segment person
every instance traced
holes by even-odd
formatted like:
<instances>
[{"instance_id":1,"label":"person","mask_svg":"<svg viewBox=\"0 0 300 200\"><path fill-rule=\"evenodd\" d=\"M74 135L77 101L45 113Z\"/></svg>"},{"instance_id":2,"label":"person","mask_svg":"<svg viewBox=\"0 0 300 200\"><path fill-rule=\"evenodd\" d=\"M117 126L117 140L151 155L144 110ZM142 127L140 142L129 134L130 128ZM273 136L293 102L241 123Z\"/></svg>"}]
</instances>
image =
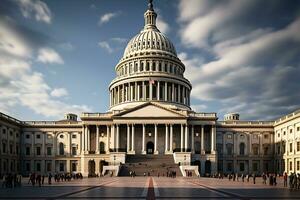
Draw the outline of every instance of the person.
<instances>
[{"instance_id":1,"label":"person","mask_svg":"<svg viewBox=\"0 0 300 200\"><path fill-rule=\"evenodd\" d=\"M49 173L48 178L48 184L51 185L52 183L52 175L53 174Z\"/></svg>"},{"instance_id":2,"label":"person","mask_svg":"<svg viewBox=\"0 0 300 200\"><path fill-rule=\"evenodd\" d=\"M287 173L285 171L284 176L284 187L287 187Z\"/></svg>"},{"instance_id":3,"label":"person","mask_svg":"<svg viewBox=\"0 0 300 200\"><path fill-rule=\"evenodd\" d=\"M241 175L242 182L244 182L244 174Z\"/></svg>"},{"instance_id":4,"label":"person","mask_svg":"<svg viewBox=\"0 0 300 200\"><path fill-rule=\"evenodd\" d=\"M42 175L38 174L36 180L39 186L40 188L41 186L41 176Z\"/></svg>"},{"instance_id":5,"label":"person","mask_svg":"<svg viewBox=\"0 0 300 200\"><path fill-rule=\"evenodd\" d=\"M6 181L6 175L3 175L2 182L2 188L5 188L7 184Z\"/></svg>"},{"instance_id":6,"label":"person","mask_svg":"<svg viewBox=\"0 0 300 200\"><path fill-rule=\"evenodd\" d=\"M42 180L42 185L44 185L44 183L45 175L43 173Z\"/></svg>"},{"instance_id":7,"label":"person","mask_svg":"<svg viewBox=\"0 0 300 200\"><path fill-rule=\"evenodd\" d=\"M254 172L253 177L253 184L257 183L256 182L256 174Z\"/></svg>"}]
</instances>

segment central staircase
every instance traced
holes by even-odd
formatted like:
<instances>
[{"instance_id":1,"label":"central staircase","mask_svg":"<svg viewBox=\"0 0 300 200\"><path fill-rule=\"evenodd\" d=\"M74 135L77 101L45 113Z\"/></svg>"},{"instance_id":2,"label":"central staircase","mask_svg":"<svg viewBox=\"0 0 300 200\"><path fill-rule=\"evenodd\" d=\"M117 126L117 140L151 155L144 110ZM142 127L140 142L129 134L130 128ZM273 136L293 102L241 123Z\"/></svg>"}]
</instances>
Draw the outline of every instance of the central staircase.
<instances>
[{"instance_id":1,"label":"central staircase","mask_svg":"<svg viewBox=\"0 0 300 200\"><path fill-rule=\"evenodd\" d=\"M127 155L126 158L126 163L122 165L119 174L119 176L130 176L129 172L131 171L135 171L136 176L143 176L145 172L147 176L149 172L151 176L157 176L159 172L160 177L161 176L166 176L168 171L175 171L177 176L182 176L178 164L174 163L173 155L151 155L147 154L149 155Z\"/></svg>"}]
</instances>

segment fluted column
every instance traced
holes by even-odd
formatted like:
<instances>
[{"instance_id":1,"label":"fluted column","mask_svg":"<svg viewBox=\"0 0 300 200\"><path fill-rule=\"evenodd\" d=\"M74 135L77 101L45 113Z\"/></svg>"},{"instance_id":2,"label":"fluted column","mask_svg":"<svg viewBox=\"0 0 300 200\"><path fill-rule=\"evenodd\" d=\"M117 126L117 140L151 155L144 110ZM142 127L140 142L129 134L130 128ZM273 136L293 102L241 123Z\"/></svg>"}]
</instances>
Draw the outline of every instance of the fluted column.
<instances>
[{"instance_id":1,"label":"fluted column","mask_svg":"<svg viewBox=\"0 0 300 200\"><path fill-rule=\"evenodd\" d=\"M194 136L195 138L194 131L194 125L192 125L191 128L191 133L192 131L191 136L191 152L194 153L195 152L194 147Z\"/></svg>"},{"instance_id":2,"label":"fluted column","mask_svg":"<svg viewBox=\"0 0 300 200\"><path fill-rule=\"evenodd\" d=\"M160 100L160 81L157 81L157 100Z\"/></svg>"},{"instance_id":3,"label":"fluted column","mask_svg":"<svg viewBox=\"0 0 300 200\"><path fill-rule=\"evenodd\" d=\"M184 142L183 133L183 124L181 124L181 148L180 146L181 150L181 153L183 148L184 143L182 142Z\"/></svg>"},{"instance_id":4,"label":"fluted column","mask_svg":"<svg viewBox=\"0 0 300 200\"><path fill-rule=\"evenodd\" d=\"M189 140L188 136L189 130L188 131L189 128L187 123L185 126L185 151L187 151L188 147L188 140Z\"/></svg>"},{"instance_id":5,"label":"fluted column","mask_svg":"<svg viewBox=\"0 0 300 200\"><path fill-rule=\"evenodd\" d=\"M203 154L205 154L204 141L204 125L201 125L201 154L205 155Z\"/></svg>"},{"instance_id":6,"label":"fluted column","mask_svg":"<svg viewBox=\"0 0 300 200\"><path fill-rule=\"evenodd\" d=\"M130 84L130 101L133 101L133 86L134 85Z\"/></svg>"},{"instance_id":7,"label":"fluted column","mask_svg":"<svg viewBox=\"0 0 300 200\"><path fill-rule=\"evenodd\" d=\"M153 85L149 80L149 99L152 100L153 98Z\"/></svg>"},{"instance_id":8,"label":"fluted column","mask_svg":"<svg viewBox=\"0 0 300 200\"><path fill-rule=\"evenodd\" d=\"M173 126L174 125L170 124L170 140L169 145L170 145L169 149L173 154Z\"/></svg>"},{"instance_id":9,"label":"fluted column","mask_svg":"<svg viewBox=\"0 0 300 200\"><path fill-rule=\"evenodd\" d=\"M131 140L130 139L130 127L128 123L127 126L127 152L131 151L130 150L130 144Z\"/></svg>"},{"instance_id":10,"label":"fluted column","mask_svg":"<svg viewBox=\"0 0 300 200\"><path fill-rule=\"evenodd\" d=\"M165 82L164 95L164 100L167 101L168 99L168 93L167 82Z\"/></svg>"},{"instance_id":11,"label":"fluted column","mask_svg":"<svg viewBox=\"0 0 300 200\"><path fill-rule=\"evenodd\" d=\"M134 142L135 136L135 131L134 124L132 124L132 130L131 134L132 138L132 144L131 149L134 154L135 151L135 140Z\"/></svg>"},{"instance_id":12,"label":"fluted column","mask_svg":"<svg viewBox=\"0 0 300 200\"><path fill-rule=\"evenodd\" d=\"M165 127L165 152L168 152L168 124L166 124Z\"/></svg>"},{"instance_id":13,"label":"fluted column","mask_svg":"<svg viewBox=\"0 0 300 200\"><path fill-rule=\"evenodd\" d=\"M116 136L116 148L118 152L119 150L119 124L117 124L117 125L116 129L117 127Z\"/></svg>"},{"instance_id":14,"label":"fluted column","mask_svg":"<svg viewBox=\"0 0 300 200\"><path fill-rule=\"evenodd\" d=\"M137 82L135 82L134 93L135 98L134 96L134 98L136 102L138 98L137 91Z\"/></svg>"},{"instance_id":15,"label":"fluted column","mask_svg":"<svg viewBox=\"0 0 300 200\"><path fill-rule=\"evenodd\" d=\"M109 153L110 147L110 128L107 124L107 139L106 144L107 142L106 147L106 153Z\"/></svg>"},{"instance_id":16,"label":"fluted column","mask_svg":"<svg viewBox=\"0 0 300 200\"><path fill-rule=\"evenodd\" d=\"M142 100L144 100L145 102L146 98L146 88L144 80L142 83Z\"/></svg>"},{"instance_id":17,"label":"fluted column","mask_svg":"<svg viewBox=\"0 0 300 200\"><path fill-rule=\"evenodd\" d=\"M154 147L154 154L158 154L157 147L157 124L153 125L155 126L155 133L154 138L155 142Z\"/></svg>"},{"instance_id":18,"label":"fluted column","mask_svg":"<svg viewBox=\"0 0 300 200\"><path fill-rule=\"evenodd\" d=\"M145 124L143 124L142 127L143 131L142 129L142 154L146 154L145 149Z\"/></svg>"},{"instance_id":19,"label":"fluted column","mask_svg":"<svg viewBox=\"0 0 300 200\"><path fill-rule=\"evenodd\" d=\"M96 154L99 154L100 153L99 148L99 127L100 126L96 125Z\"/></svg>"},{"instance_id":20,"label":"fluted column","mask_svg":"<svg viewBox=\"0 0 300 200\"><path fill-rule=\"evenodd\" d=\"M212 125L211 130L211 154L215 154L216 152L216 130L214 125Z\"/></svg>"}]
</instances>

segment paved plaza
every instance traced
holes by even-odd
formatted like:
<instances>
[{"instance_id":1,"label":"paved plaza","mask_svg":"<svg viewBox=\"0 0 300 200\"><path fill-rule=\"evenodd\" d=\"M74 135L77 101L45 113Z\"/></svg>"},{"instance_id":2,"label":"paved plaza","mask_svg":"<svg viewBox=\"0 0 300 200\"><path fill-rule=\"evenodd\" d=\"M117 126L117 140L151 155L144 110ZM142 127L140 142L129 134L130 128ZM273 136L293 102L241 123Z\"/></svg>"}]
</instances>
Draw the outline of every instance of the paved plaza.
<instances>
[{"instance_id":1,"label":"paved plaza","mask_svg":"<svg viewBox=\"0 0 300 200\"><path fill-rule=\"evenodd\" d=\"M105 177L103 178L86 178L82 180L75 180L64 182L54 183L51 185L46 184L41 187L28 185L27 180L23 179L23 187L11 189L9 188L0 188L0 199L52 199L50 200L59 199L132 199L300 199L300 190L296 191L282 187L282 183L280 179L278 186L263 185L260 178L255 185L251 182L231 181L227 179L201 178L185 178L149 177L137 177L133 178L127 177Z\"/></svg>"}]
</instances>

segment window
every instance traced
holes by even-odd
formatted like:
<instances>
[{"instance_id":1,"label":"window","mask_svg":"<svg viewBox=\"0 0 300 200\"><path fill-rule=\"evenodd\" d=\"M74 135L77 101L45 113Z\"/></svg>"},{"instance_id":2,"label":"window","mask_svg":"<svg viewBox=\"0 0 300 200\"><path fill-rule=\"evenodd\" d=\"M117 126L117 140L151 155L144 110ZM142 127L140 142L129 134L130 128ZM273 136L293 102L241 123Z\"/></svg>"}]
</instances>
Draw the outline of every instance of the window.
<instances>
[{"instance_id":1,"label":"window","mask_svg":"<svg viewBox=\"0 0 300 200\"><path fill-rule=\"evenodd\" d=\"M277 146L277 154L280 154L280 146Z\"/></svg>"},{"instance_id":2,"label":"window","mask_svg":"<svg viewBox=\"0 0 300 200\"><path fill-rule=\"evenodd\" d=\"M26 151L25 149L26 152L26 155L30 155L30 147L26 147Z\"/></svg>"},{"instance_id":3,"label":"window","mask_svg":"<svg viewBox=\"0 0 300 200\"><path fill-rule=\"evenodd\" d=\"M48 162L46 167L47 171L52 171L52 163L50 163Z\"/></svg>"},{"instance_id":4,"label":"window","mask_svg":"<svg viewBox=\"0 0 300 200\"><path fill-rule=\"evenodd\" d=\"M264 137L264 139L268 139L268 134L265 134Z\"/></svg>"},{"instance_id":5,"label":"window","mask_svg":"<svg viewBox=\"0 0 300 200\"><path fill-rule=\"evenodd\" d=\"M240 155L245 155L245 144L244 143L240 143Z\"/></svg>"},{"instance_id":6,"label":"window","mask_svg":"<svg viewBox=\"0 0 300 200\"><path fill-rule=\"evenodd\" d=\"M293 145L294 144L290 143L290 152L294 151L293 150Z\"/></svg>"},{"instance_id":7,"label":"window","mask_svg":"<svg viewBox=\"0 0 300 200\"><path fill-rule=\"evenodd\" d=\"M11 130L10 132L10 136L13 136L13 132Z\"/></svg>"},{"instance_id":8,"label":"window","mask_svg":"<svg viewBox=\"0 0 300 200\"><path fill-rule=\"evenodd\" d=\"M293 133L293 131L294 130L290 129L290 133Z\"/></svg>"},{"instance_id":9,"label":"window","mask_svg":"<svg viewBox=\"0 0 300 200\"><path fill-rule=\"evenodd\" d=\"M41 147L36 147L36 155L41 155Z\"/></svg>"},{"instance_id":10,"label":"window","mask_svg":"<svg viewBox=\"0 0 300 200\"><path fill-rule=\"evenodd\" d=\"M268 153L268 147L264 147L264 155L267 155Z\"/></svg>"},{"instance_id":11,"label":"window","mask_svg":"<svg viewBox=\"0 0 300 200\"><path fill-rule=\"evenodd\" d=\"M63 143L59 143L59 155L64 155L64 144Z\"/></svg>"},{"instance_id":12,"label":"window","mask_svg":"<svg viewBox=\"0 0 300 200\"><path fill-rule=\"evenodd\" d=\"M232 139L232 135L230 133L228 136L227 134L227 139Z\"/></svg>"},{"instance_id":13,"label":"window","mask_svg":"<svg viewBox=\"0 0 300 200\"><path fill-rule=\"evenodd\" d=\"M75 135L74 133L72 136L73 139L76 139L77 137L76 133Z\"/></svg>"},{"instance_id":14,"label":"window","mask_svg":"<svg viewBox=\"0 0 300 200\"><path fill-rule=\"evenodd\" d=\"M241 139L244 139L244 135L242 133L240 136Z\"/></svg>"},{"instance_id":15,"label":"window","mask_svg":"<svg viewBox=\"0 0 300 200\"><path fill-rule=\"evenodd\" d=\"M297 127L297 131L300 131L300 127Z\"/></svg>"},{"instance_id":16,"label":"window","mask_svg":"<svg viewBox=\"0 0 300 200\"><path fill-rule=\"evenodd\" d=\"M299 171L300 169L300 161L297 161L297 171Z\"/></svg>"},{"instance_id":17,"label":"window","mask_svg":"<svg viewBox=\"0 0 300 200\"><path fill-rule=\"evenodd\" d=\"M280 137L280 133L278 133L278 137Z\"/></svg>"},{"instance_id":18,"label":"window","mask_svg":"<svg viewBox=\"0 0 300 200\"><path fill-rule=\"evenodd\" d=\"M4 142L2 142L2 152L5 153L6 153L6 143Z\"/></svg>"},{"instance_id":19,"label":"window","mask_svg":"<svg viewBox=\"0 0 300 200\"><path fill-rule=\"evenodd\" d=\"M72 155L77 155L77 147L76 146L74 147L73 145L72 150Z\"/></svg>"},{"instance_id":20,"label":"window","mask_svg":"<svg viewBox=\"0 0 300 200\"><path fill-rule=\"evenodd\" d=\"M300 151L300 142L298 140L297 145L297 151Z\"/></svg>"},{"instance_id":21,"label":"window","mask_svg":"<svg viewBox=\"0 0 300 200\"><path fill-rule=\"evenodd\" d=\"M29 139L30 137L30 135L28 134L26 134L26 139Z\"/></svg>"},{"instance_id":22,"label":"window","mask_svg":"<svg viewBox=\"0 0 300 200\"><path fill-rule=\"evenodd\" d=\"M232 164L233 163L229 162L227 164L227 171L232 171Z\"/></svg>"},{"instance_id":23,"label":"window","mask_svg":"<svg viewBox=\"0 0 300 200\"><path fill-rule=\"evenodd\" d=\"M283 134L286 135L286 132L284 130Z\"/></svg>"},{"instance_id":24,"label":"window","mask_svg":"<svg viewBox=\"0 0 300 200\"><path fill-rule=\"evenodd\" d=\"M72 171L77 171L77 165L74 161L72 164Z\"/></svg>"},{"instance_id":25,"label":"window","mask_svg":"<svg viewBox=\"0 0 300 200\"><path fill-rule=\"evenodd\" d=\"M26 171L31 171L30 168L30 163L26 163Z\"/></svg>"},{"instance_id":26,"label":"window","mask_svg":"<svg viewBox=\"0 0 300 200\"><path fill-rule=\"evenodd\" d=\"M47 154L48 156L52 155L52 148L51 147L47 147Z\"/></svg>"},{"instance_id":27,"label":"window","mask_svg":"<svg viewBox=\"0 0 300 200\"><path fill-rule=\"evenodd\" d=\"M9 145L10 153L11 154L13 154L13 145L11 144Z\"/></svg>"},{"instance_id":28,"label":"window","mask_svg":"<svg viewBox=\"0 0 300 200\"><path fill-rule=\"evenodd\" d=\"M64 138L64 135L62 134L61 133L60 138Z\"/></svg>"},{"instance_id":29,"label":"window","mask_svg":"<svg viewBox=\"0 0 300 200\"><path fill-rule=\"evenodd\" d=\"M254 155L258 155L259 151L259 149L257 145L253 146L253 153Z\"/></svg>"},{"instance_id":30,"label":"window","mask_svg":"<svg viewBox=\"0 0 300 200\"><path fill-rule=\"evenodd\" d=\"M37 139L40 139L41 137L40 133L39 135L38 133L36 136Z\"/></svg>"},{"instance_id":31,"label":"window","mask_svg":"<svg viewBox=\"0 0 300 200\"><path fill-rule=\"evenodd\" d=\"M244 163L240 163L240 171L244 171L245 169Z\"/></svg>"},{"instance_id":32,"label":"window","mask_svg":"<svg viewBox=\"0 0 300 200\"><path fill-rule=\"evenodd\" d=\"M36 165L36 169L37 171L41 171L41 167L40 163L37 163Z\"/></svg>"},{"instance_id":33,"label":"window","mask_svg":"<svg viewBox=\"0 0 300 200\"><path fill-rule=\"evenodd\" d=\"M252 167L253 171L258 171L258 162L257 164L256 162L252 164Z\"/></svg>"},{"instance_id":34,"label":"window","mask_svg":"<svg viewBox=\"0 0 300 200\"><path fill-rule=\"evenodd\" d=\"M254 139L258 139L258 135L256 134L254 135L253 136Z\"/></svg>"},{"instance_id":35,"label":"window","mask_svg":"<svg viewBox=\"0 0 300 200\"><path fill-rule=\"evenodd\" d=\"M233 153L232 149L233 145L231 144L226 144L227 152L228 155L232 155Z\"/></svg>"},{"instance_id":36,"label":"window","mask_svg":"<svg viewBox=\"0 0 300 200\"><path fill-rule=\"evenodd\" d=\"M6 134L6 129L3 129L2 132L4 134Z\"/></svg>"},{"instance_id":37,"label":"window","mask_svg":"<svg viewBox=\"0 0 300 200\"><path fill-rule=\"evenodd\" d=\"M64 171L64 163L60 163L59 167L60 171Z\"/></svg>"},{"instance_id":38,"label":"window","mask_svg":"<svg viewBox=\"0 0 300 200\"><path fill-rule=\"evenodd\" d=\"M19 147L20 146L16 145L16 154L19 154Z\"/></svg>"},{"instance_id":39,"label":"window","mask_svg":"<svg viewBox=\"0 0 300 200\"><path fill-rule=\"evenodd\" d=\"M50 139L52 139L52 135L48 134L47 133L47 138Z\"/></svg>"},{"instance_id":40,"label":"window","mask_svg":"<svg viewBox=\"0 0 300 200\"><path fill-rule=\"evenodd\" d=\"M290 170L293 170L292 161L289 162L290 168Z\"/></svg>"}]
</instances>

